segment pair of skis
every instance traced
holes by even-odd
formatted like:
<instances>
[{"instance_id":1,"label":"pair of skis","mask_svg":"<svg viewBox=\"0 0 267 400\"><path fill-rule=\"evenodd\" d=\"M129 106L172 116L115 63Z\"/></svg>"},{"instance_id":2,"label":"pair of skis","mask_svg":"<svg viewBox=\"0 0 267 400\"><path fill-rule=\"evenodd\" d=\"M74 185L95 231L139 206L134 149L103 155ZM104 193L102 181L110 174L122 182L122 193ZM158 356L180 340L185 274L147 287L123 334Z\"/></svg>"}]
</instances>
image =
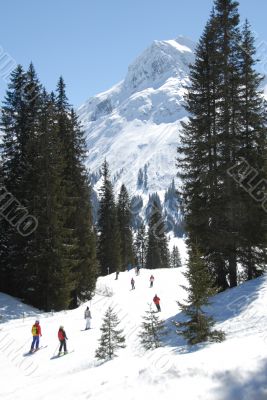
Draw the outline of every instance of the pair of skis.
<instances>
[{"instance_id":1,"label":"pair of skis","mask_svg":"<svg viewBox=\"0 0 267 400\"><path fill-rule=\"evenodd\" d=\"M74 350L70 350L72 351L69 351L65 353L58 354L54 356L53 356L50 358L51 360L63 357L64 356L68 355L74 352Z\"/></svg>"},{"instance_id":2,"label":"pair of skis","mask_svg":"<svg viewBox=\"0 0 267 400\"><path fill-rule=\"evenodd\" d=\"M46 346L41 346L37 349L30 350L30 351L24 354L24 356L29 356L34 354L39 351L48 347L48 345L44 345ZM74 352L74 350L72 350L66 353L57 354L57 355L51 357L51 359L54 359L59 358L66 355L70 354Z\"/></svg>"},{"instance_id":3,"label":"pair of skis","mask_svg":"<svg viewBox=\"0 0 267 400\"><path fill-rule=\"evenodd\" d=\"M23 355L26 356L32 355L41 350L48 347L48 345L44 345L46 346L40 346L40 347L36 349L32 349L28 352Z\"/></svg>"}]
</instances>

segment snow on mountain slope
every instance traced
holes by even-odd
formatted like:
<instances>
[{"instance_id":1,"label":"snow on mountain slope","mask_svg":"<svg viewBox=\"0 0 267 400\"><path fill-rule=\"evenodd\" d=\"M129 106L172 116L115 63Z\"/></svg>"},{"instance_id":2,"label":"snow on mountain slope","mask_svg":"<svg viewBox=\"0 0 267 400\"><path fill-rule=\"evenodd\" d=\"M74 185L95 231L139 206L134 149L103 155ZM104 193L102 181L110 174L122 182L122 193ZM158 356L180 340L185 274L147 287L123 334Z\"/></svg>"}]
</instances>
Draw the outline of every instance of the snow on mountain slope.
<instances>
[{"instance_id":1,"label":"snow on mountain slope","mask_svg":"<svg viewBox=\"0 0 267 400\"><path fill-rule=\"evenodd\" d=\"M91 98L78 109L78 114L86 132L88 151L87 165L92 173L98 173L105 157L110 165L111 175L114 179L115 190L118 194L122 182L126 185L131 194L146 194L157 191L165 191L170 185L176 174L176 168L175 164L177 144L179 140L180 121L186 117L186 113L183 107L183 97L188 80L189 65L194 59L194 42L181 36L174 40L156 41L139 56L129 67L125 79L107 91ZM137 185L138 171L146 169L147 186Z\"/></svg>"},{"instance_id":2,"label":"snow on mountain slope","mask_svg":"<svg viewBox=\"0 0 267 400\"><path fill-rule=\"evenodd\" d=\"M136 290L130 290L130 279L134 275L133 271L121 273L116 281L114 274L98 279L96 293L92 301L75 310L52 314L40 312L36 314L40 320L43 332L41 342L48 347L31 356L23 357L23 353L29 349L31 338L31 326L36 317L31 315L32 310L27 318L13 320L0 324L0 374L1 378L0 395L2 400L18 400L27 399L54 400L62 397L67 400L78 399L109 400L122 397L137 400L155 397L163 400L178 397L188 400L262 400L267 398L267 379L266 375L267 361L267 315L266 311L267 293L267 275L215 296L209 309L218 322L216 327L226 330L227 338L225 342L218 344L206 344L190 347L177 335L171 321L180 317L176 300L184 300L185 292L179 285L186 283L181 269L153 270L155 278L154 289L149 289L149 278L151 271L142 269L139 277L135 277ZM100 327L103 315L109 305L113 305L121 320L121 324L126 334L127 347L119 352L119 356L114 360L101 364L94 359L94 354L100 335ZM162 312L160 316L165 320L169 330L164 347L146 353L141 349L137 338L142 315L156 292L161 299ZM50 359L57 350L57 330L60 324L64 325L69 338L68 343L69 350L76 349L73 353L59 359ZM86 305L90 306L93 318L91 331L83 331L85 323L83 313ZM10 300L5 296L0 295L1 304Z\"/></svg>"}]
</instances>

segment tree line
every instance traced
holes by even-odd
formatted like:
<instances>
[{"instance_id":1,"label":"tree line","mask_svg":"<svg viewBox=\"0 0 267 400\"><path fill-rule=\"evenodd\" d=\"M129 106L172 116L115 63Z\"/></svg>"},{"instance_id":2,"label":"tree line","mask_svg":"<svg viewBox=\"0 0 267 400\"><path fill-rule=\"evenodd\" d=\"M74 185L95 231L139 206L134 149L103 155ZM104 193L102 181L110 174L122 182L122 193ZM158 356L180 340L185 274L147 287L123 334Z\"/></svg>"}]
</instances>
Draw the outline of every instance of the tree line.
<instances>
[{"instance_id":1,"label":"tree line","mask_svg":"<svg viewBox=\"0 0 267 400\"><path fill-rule=\"evenodd\" d=\"M0 227L0 290L23 299L30 304L45 310L53 309L57 310L77 306L78 301L89 298L94 288L97 275L96 240L91 214L90 191L84 162L86 151L83 133L75 113L69 104L65 91L64 79L59 79L55 93L48 93L39 81L32 63L26 73L20 65L13 71L2 108L1 117L1 128L3 135L1 147L1 169L0 173L1 185L19 201L7 202L2 197L1 212L5 207L5 215L12 216L13 221L21 217L21 212L25 209L37 219L38 225L30 236L21 236L3 216Z\"/></svg>"},{"instance_id":2,"label":"tree line","mask_svg":"<svg viewBox=\"0 0 267 400\"><path fill-rule=\"evenodd\" d=\"M97 276L123 270L137 262L133 231L131 225L130 199L126 188L123 184L116 204L112 185L109 179L107 162L103 163L102 174L103 183L100 193L100 202L97 225L93 224L89 176L85 164L87 149L82 128L75 112L69 103L63 78L59 79L55 92L48 93L38 78L32 63L26 72L19 64L12 73L1 111L1 128L2 134L0 176L1 195L0 206L0 290L11 295L19 297L28 303L45 310L61 310L75 307L83 301L91 298L94 292ZM149 263L153 268L168 267L166 236L164 230L156 240L162 243L159 253ZM150 255L155 251L152 243L142 249ZM23 234L22 229L14 229L24 220L24 232L28 231L32 234ZM35 224L31 227L25 217L30 215ZM162 217L159 213L154 222Z\"/></svg>"},{"instance_id":3,"label":"tree line","mask_svg":"<svg viewBox=\"0 0 267 400\"><path fill-rule=\"evenodd\" d=\"M100 190L100 197L97 228L98 230L98 257L100 265L100 270L102 275L109 273L124 271L138 265L142 268L154 269L158 268L181 267L181 261L180 254L177 246L174 246L171 255L169 249L165 222L162 215L161 210L156 201L152 201L148 216L148 230L142 222L134 235L133 233L132 222L134 214L131 204L131 200L126 187L123 183L118 196L118 201L116 202L112 183L109 176L109 169L107 161L104 161L102 168L102 184Z\"/></svg>"}]
</instances>

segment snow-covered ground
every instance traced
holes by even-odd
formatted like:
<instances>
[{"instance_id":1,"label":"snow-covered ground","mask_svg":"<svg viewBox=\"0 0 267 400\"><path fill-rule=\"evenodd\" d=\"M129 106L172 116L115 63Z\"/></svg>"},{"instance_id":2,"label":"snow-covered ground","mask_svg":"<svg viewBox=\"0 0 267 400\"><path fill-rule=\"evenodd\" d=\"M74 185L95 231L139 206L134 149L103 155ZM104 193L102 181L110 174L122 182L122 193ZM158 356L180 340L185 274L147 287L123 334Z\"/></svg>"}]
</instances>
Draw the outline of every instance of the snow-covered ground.
<instances>
[{"instance_id":1,"label":"snow-covered ground","mask_svg":"<svg viewBox=\"0 0 267 400\"><path fill-rule=\"evenodd\" d=\"M185 400L267 400L267 275L215 296L209 309L217 321L217 328L225 330L228 339L224 342L217 344L206 344L188 347L183 339L176 335L172 320L180 318L179 311L176 301L185 299L185 292L179 285L187 284L183 275L184 267L179 269L152 270L155 277L154 288L149 288L150 270L141 270L140 276L135 277L133 271L121 273L116 281L114 274L98 279L96 293L92 300L75 310L51 314L39 312L4 294L0 294L0 311L2 318L0 325L0 400L57 400L61 397L65 400L82 399L107 400L125 398L129 400L155 398L166 400L179 397ZM127 348L120 350L118 358L105 363L99 363L94 357L100 334L100 328L103 315L109 305L113 305L121 320L121 327L125 329ZM164 347L153 351L144 352L140 345L137 337L143 315L156 292L161 299L161 316L166 322L169 332L165 339ZM34 355L23 357L31 345L31 327L38 316L43 332L41 343L48 346ZM76 349L73 353L58 359L50 359L58 350L57 331L60 324L64 325L69 338L68 345L69 350ZM84 332L85 323L83 315L86 305L90 306L92 314L92 329ZM136 290L130 290L130 280L133 275L136 282Z\"/></svg>"}]
</instances>

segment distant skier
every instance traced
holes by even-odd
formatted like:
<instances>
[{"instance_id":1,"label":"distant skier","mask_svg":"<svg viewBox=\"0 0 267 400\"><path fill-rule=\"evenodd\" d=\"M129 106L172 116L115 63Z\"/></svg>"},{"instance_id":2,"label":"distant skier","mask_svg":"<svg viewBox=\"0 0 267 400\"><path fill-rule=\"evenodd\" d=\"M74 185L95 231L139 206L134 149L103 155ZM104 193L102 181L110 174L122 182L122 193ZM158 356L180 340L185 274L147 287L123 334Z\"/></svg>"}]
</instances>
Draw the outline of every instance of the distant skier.
<instances>
[{"instance_id":1,"label":"distant skier","mask_svg":"<svg viewBox=\"0 0 267 400\"><path fill-rule=\"evenodd\" d=\"M157 311L160 312L161 310L160 303L160 299L157 295L156 293L153 299L153 301L157 308Z\"/></svg>"},{"instance_id":2,"label":"distant skier","mask_svg":"<svg viewBox=\"0 0 267 400\"><path fill-rule=\"evenodd\" d=\"M38 350L39 348L39 339L41 335L42 337L41 328L41 327L39 323L39 320L36 320L34 325L32 327L32 334L33 338L31 346L31 348L30 352L33 352ZM34 348L35 346L35 350Z\"/></svg>"},{"instance_id":3,"label":"distant skier","mask_svg":"<svg viewBox=\"0 0 267 400\"><path fill-rule=\"evenodd\" d=\"M134 268L135 272L136 277L138 274L138 268L136 267Z\"/></svg>"},{"instance_id":4,"label":"distant skier","mask_svg":"<svg viewBox=\"0 0 267 400\"><path fill-rule=\"evenodd\" d=\"M137 275L141 274L140 273L140 265L138 265L137 268Z\"/></svg>"},{"instance_id":5,"label":"distant skier","mask_svg":"<svg viewBox=\"0 0 267 400\"><path fill-rule=\"evenodd\" d=\"M150 288L154 287L153 286L154 281L154 277L152 274L150 277Z\"/></svg>"},{"instance_id":6,"label":"distant skier","mask_svg":"<svg viewBox=\"0 0 267 400\"><path fill-rule=\"evenodd\" d=\"M91 327L91 313L89 308L88 305L84 313L84 317L86 321L86 326L85 330L90 329Z\"/></svg>"},{"instance_id":7,"label":"distant skier","mask_svg":"<svg viewBox=\"0 0 267 400\"><path fill-rule=\"evenodd\" d=\"M60 326L59 329L58 334L58 338L60 342L59 352L58 355L60 356L62 353L62 348L64 348L64 354L65 354L69 353L67 351L66 340L68 340L66 333L63 326Z\"/></svg>"},{"instance_id":8,"label":"distant skier","mask_svg":"<svg viewBox=\"0 0 267 400\"><path fill-rule=\"evenodd\" d=\"M133 278L132 277L131 282L132 290L135 289L135 282Z\"/></svg>"},{"instance_id":9,"label":"distant skier","mask_svg":"<svg viewBox=\"0 0 267 400\"><path fill-rule=\"evenodd\" d=\"M115 280L118 280L119 272L120 271L116 271L116 275Z\"/></svg>"}]
</instances>

